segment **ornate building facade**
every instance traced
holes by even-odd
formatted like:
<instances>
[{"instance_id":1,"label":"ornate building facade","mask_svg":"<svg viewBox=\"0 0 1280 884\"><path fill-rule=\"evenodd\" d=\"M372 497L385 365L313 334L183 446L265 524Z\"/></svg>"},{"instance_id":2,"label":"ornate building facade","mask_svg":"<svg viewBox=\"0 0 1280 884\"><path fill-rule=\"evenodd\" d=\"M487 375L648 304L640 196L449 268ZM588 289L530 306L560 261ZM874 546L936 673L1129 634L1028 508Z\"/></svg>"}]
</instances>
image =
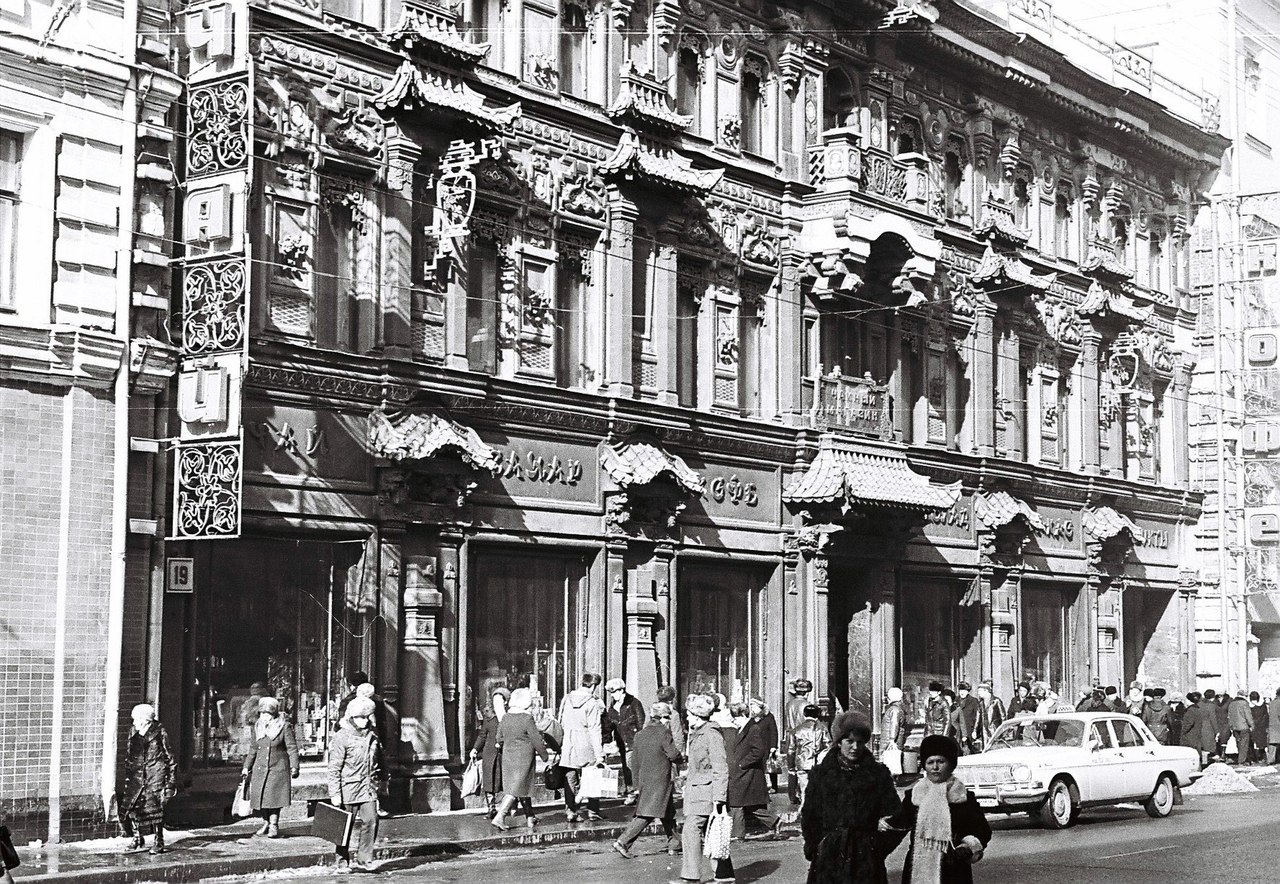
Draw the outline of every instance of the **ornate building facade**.
<instances>
[{"instance_id":1,"label":"ornate building facade","mask_svg":"<svg viewBox=\"0 0 1280 884\"><path fill-rule=\"evenodd\" d=\"M0 7L0 341L0 690L23 706L0 726L0 813L20 844L32 839L51 841L101 831L113 812L120 748L127 733L130 706L148 694L148 621L152 606L151 554L163 534L152 512L153 468L168 421L162 398L176 367L176 350L167 343L173 171L169 156L175 136L170 123L182 83L169 69L168 4L83 4L34 0Z\"/></svg>"},{"instance_id":2,"label":"ornate building facade","mask_svg":"<svg viewBox=\"0 0 1280 884\"><path fill-rule=\"evenodd\" d=\"M620 676L646 701L664 684L781 704L790 679L811 678L828 701L878 712L886 688L899 683L917 703L928 680L991 679L1002 697L1029 676L1065 693L1147 672L1174 685L1194 674L1188 532L1201 507L1187 477L1188 224L1225 141L1201 124L1201 96L1154 87L1137 54L1062 45L1033 3L1012 19L973 3L738 3L613 0L365 3L275 0L192 4L184 13L189 83L180 304L182 341L170 557L193 560L194 593L165 599L162 710L196 770L234 761L248 698L273 690L296 720L304 754L319 755L350 672L364 669L399 714L397 799L414 808L450 806L450 781L493 685L527 685L552 709L585 671Z\"/></svg>"}]
</instances>

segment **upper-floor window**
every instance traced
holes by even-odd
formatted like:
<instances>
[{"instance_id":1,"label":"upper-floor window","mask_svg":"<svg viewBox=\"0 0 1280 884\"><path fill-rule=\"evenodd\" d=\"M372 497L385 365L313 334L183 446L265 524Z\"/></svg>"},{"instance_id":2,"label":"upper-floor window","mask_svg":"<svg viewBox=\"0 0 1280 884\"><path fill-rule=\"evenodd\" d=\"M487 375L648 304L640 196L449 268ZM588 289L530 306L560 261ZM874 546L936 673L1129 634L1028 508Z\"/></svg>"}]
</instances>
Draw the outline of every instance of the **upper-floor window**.
<instances>
[{"instance_id":1,"label":"upper-floor window","mask_svg":"<svg viewBox=\"0 0 1280 884\"><path fill-rule=\"evenodd\" d=\"M497 366L498 326L499 246L494 242L473 237L468 254L466 288L466 343L468 366L470 370L491 374L495 373Z\"/></svg>"},{"instance_id":2,"label":"upper-floor window","mask_svg":"<svg viewBox=\"0 0 1280 884\"><path fill-rule=\"evenodd\" d=\"M1026 228L1030 226L1031 218L1030 206L1031 202L1030 168L1020 167L1015 171L1012 188L1012 208L1015 223L1020 227Z\"/></svg>"},{"instance_id":3,"label":"upper-floor window","mask_svg":"<svg viewBox=\"0 0 1280 884\"><path fill-rule=\"evenodd\" d=\"M11 309L15 302L15 287L14 272L17 250L15 246L18 230L18 219L20 200L20 165L22 137L10 132L0 131L0 308Z\"/></svg>"},{"instance_id":4,"label":"upper-floor window","mask_svg":"<svg viewBox=\"0 0 1280 884\"><path fill-rule=\"evenodd\" d=\"M944 195L943 203L947 217L954 218L962 217L966 212L966 208L963 198L963 170L960 154L954 150L949 150L944 154L942 172Z\"/></svg>"},{"instance_id":5,"label":"upper-floor window","mask_svg":"<svg viewBox=\"0 0 1280 884\"><path fill-rule=\"evenodd\" d=\"M558 314L556 331L557 359L557 380L560 385L588 389L592 388L597 379L594 358L596 345L594 326L588 321L593 309L590 283L592 258L590 249L580 244L562 245L560 259L557 265L557 284L556 309Z\"/></svg>"},{"instance_id":6,"label":"upper-floor window","mask_svg":"<svg viewBox=\"0 0 1280 884\"><path fill-rule=\"evenodd\" d=\"M627 56L640 70L651 71L653 67L649 29L649 11L645 0L635 0L627 19L625 37L627 48Z\"/></svg>"},{"instance_id":7,"label":"upper-floor window","mask_svg":"<svg viewBox=\"0 0 1280 884\"><path fill-rule=\"evenodd\" d=\"M575 3L563 3L561 8L560 29L559 75L559 87L562 92L581 97L586 96L587 88L588 25L585 8Z\"/></svg>"},{"instance_id":8,"label":"upper-floor window","mask_svg":"<svg viewBox=\"0 0 1280 884\"><path fill-rule=\"evenodd\" d=\"M315 286L316 294L313 333L317 346L353 352L359 349L359 328L361 320L361 302L369 303L371 293L359 291L362 275L359 271L361 236L369 222L365 216L364 194L353 188L349 202L326 205L318 214L318 222L315 268Z\"/></svg>"},{"instance_id":9,"label":"upper-floor window","mask_svg":"<svg viewBox=\"0 0 1280 884\"><path fill-rule=\"evenodd\" d=\"M699 334L701 305L706 289L702 267L679 267L676 297L676 382L678 401L681 406L696 407L698 402Z\"/></svg>"},{"instance_id":10,"label":"upper-floor window","mask_svg":"<svg viewBox=\"0 0 1280 884\"><path fill-rule=\"evenodd\" d=\"M857 125L858 100L856 88L848 75L839 67L828 69L824 76L823 87L824 92L823 97L824 104L823 123L824 130Z\"/></svg>"},{"instance_id":11,"label":"upper-floor window","mask_svg":"<svg viewBox=\"0 0 1280 884\"><path fill-rule=\"evenodd\" d=\"M678 53L676 71L676 108L679 113L693 117L692 131L697 131L701 108L701 99L702 67L700 53L696 46L682 45Z\"/></svg>"},{"instance_id":12,"label":"upper-floor window","mask_svg":"<svg viewBox=\"0 0 1280 884\"><path fill-rule=\"evenodd\" d=\"M361 22L368 25L379 26L383 25L384 6L390 6L378 0L322 0L322 8L324 12L330 13L336 16Z\"/></svg>"},{"instance_id":13,"label":"upper-floor window","mask_svg":"<svg viewBox=\"0 0 1280 884\"><path fill-rule=\"evenodd\" d=\"M1057 257L1067 259L1075 259L1074 238L1073 207L1073 196L1070 184L1064 182L1060 184L1055 194L1054 213L1054 252Z\"/></svg>"},{"instance_id":14,"label":"upper-floor window","mask_svg":"<svg viewBox=\"0 0 1280 884\"><path fill-rule=\"evenodd\" d=\"M749 58L744 65L740 88L741 94L741 146L744 151L758 154L762 152L764 136L763 129L763 87L764 73L762 63Z\"/></svg>"},{"instance_id":15,"label":"upper-floor window","mask_svg":"<svg viewBox=\"0 0 1280 884\"><path fill-rule=\"evenodd\" d=\"M465 16L465 27L468 35L472 42L479 43L489 42L500 35L499 18L499 9L502 4L497 0L468 0ZM490 58L488 63L492 64L494 60Z\"/></svg>"}]
</instances>

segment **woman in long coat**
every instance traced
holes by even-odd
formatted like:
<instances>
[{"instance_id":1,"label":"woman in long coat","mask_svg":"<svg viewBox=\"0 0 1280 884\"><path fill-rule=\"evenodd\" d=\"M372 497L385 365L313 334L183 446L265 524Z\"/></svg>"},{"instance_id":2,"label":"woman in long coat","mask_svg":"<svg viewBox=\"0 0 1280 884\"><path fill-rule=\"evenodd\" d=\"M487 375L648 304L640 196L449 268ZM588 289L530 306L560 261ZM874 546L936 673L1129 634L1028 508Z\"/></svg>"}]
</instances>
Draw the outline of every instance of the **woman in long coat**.
<instances>
[{"instance_id":1,"label":"woman in long coat","mask_svg":"<svg viewBox=\"0 0 1280 884\"><path fill-rule=\"evenodd\" d=\"M299 755L293 729L280 713L278 699L271 697L262 697L257 705L259 715L242 769L242 778L248 781L250 802L253 810L265 820L256 834L270 838L279 838L278 822L280 810L291 803L291 779L299 776Z\"/></svg>"},{"instance_id":2,"label":"woman in long coat","mask_svg":"<svg viewBox=\"0 0 1280 884\"><path fill-rule=\"evenodd\" d=\"M685 706L688 722L686 750L688 765L683 797L682 860L680 881L697 883L701 880L703 868L704 837L711 815L725 811L728 786L728 757L724 731L711 720L717 702L708 695L695 694L688 697ZM715 861L714 876L717 880L734 878L731 857Z\"/></svg>"},{"instance_id":3,"label":"woman in long coat","mask_svg":"<svg viewBox=\"0 0 1280 884\"><path fill-rule=\"evenodd\" d=\"M505 716L511 692L504 687L497 687L492 692L489 703L485 708L482 723L476 734L470 753L472 759L480 759L481 787L485 795L487 814L491 820L496 814L496 796L502 789L501 756L497 747L497 736L499 724Z\"/></svg>"},{"instance_id":4,"label":"woman in long coat","mask_svg":"<svg viewBox=\"0 0 1280 884\"><path fill-rule=\"evenodd\" d=\"M505 793L491 822L497 828L507 830L505 818L518 800L526 816L526 824L531 827L536 823L531 800L535 769L535 755L545 761L549 758L546 744L529 711L533 700L529 689L521 688L512 692L509 710L499 724L495 744L501 755L502 781Z\"/></svg>"},{"instance_id":5,"label":"woman in long coat","mask_svg":"<svg viewBox=\"0 0 1280 884\"><path fill-rule=\"evenodd\" d=\"M878 827L881 832L910 832L910 847L905 863L902 878L902 884L973 884L972 865L980 859L992 836L990 827L972 792L953 775L958 762L960 747L953 739L939 735L931 735L921 742L920 752L926 776L913 786L899 810L879 822Z\"/></svg>"},{"instance_id":6,"label":"woman in long coat","mask_svg":"<svg viewBox=\"0 0 1280 884\"><path fill-rule=\"evenodd\" d=\"M133 729L129 737L125 762L125 789L121 811L134 833L130 849L141 849L144 845L144 836L154 832L154 841L149 853L156 854L165 853L163 819L166 805L176 792L177 760L170 748L166 732L156 719L154 708L148 704L139 704L132 709Z\"/></svg>"},{"instance_id":7,"label":"woman in long coat","mask_svg":"<svg viewBox=\"0 0 1280 884\"><path fill-rule=\"evenodd\" d=\"M1198 692L1190 692L1186 698L1190 704L1183 715L1181 745L1196 748L1201 754L1202 764L1216 751L1216 729L1215 712L1211 704L1204 701Z\"/></svg>"},{"instance_id":8,"label":"woman in long coat","mask_svg":"<svg viewBox=\"0 0 1280 884\"><path fill-rule=\"evenodd\" d=\"M771 832L777 825L779 817L770 811L766 764L771 748L768 729L761 719L753 716L749 718L738 731L730 755L728 793L728 805L734 820L733 831L734 838L743 838L746 832L746 819L749 814Z\"/></svg>"},{"instance_id":9,"label":"woman in long coat","mask_svg":"<svg viewBox=\"0 0 1280 884\"><path fill-rule=\"evenodd\" d=\"M804 842L804 855L810 862L808 884L886 884L885 853L878 830L879 820L898 811L901 803L888 768L876 761L868 749L871 733L870 721L859 712L846 712L837 716L832 725L833 748L811 772L801 811L801 825Z\"/></svg>"},{"instance_id":10,"label":"woman in long coat","mask_svg":"<svg viewBox=\"0 0 1280 884\"><path fill-rule=\"evenodd\" d=\"M638 789L638 798L633 819L612 846L622 857L631 858L630 848L654 819L660 820L667 839L668 854L674 856L680 846L675 827L674 780L675 766L682 756L672 737L668 720L673 713L672 706L659 701L651 707L647 723L636 735L633 742L635 783Z\"/></svg>"}]
</instances>

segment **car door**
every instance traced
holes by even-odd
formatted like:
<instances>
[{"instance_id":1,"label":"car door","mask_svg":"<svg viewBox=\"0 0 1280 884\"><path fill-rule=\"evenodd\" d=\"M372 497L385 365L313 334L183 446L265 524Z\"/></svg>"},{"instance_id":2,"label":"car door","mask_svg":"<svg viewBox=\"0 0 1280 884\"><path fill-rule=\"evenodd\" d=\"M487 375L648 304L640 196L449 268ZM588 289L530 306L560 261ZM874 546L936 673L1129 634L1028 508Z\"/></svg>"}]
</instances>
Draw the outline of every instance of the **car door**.
<instances>
[{"instance_id":1,"label":"car door","mask_svg":"<svg viewBox=\"0 0 1280 884\"><path fill-rule=\"evenodd\" d=\"M1148 742L1147 736L1134 722L1123 719L1115 719L1113 723L1119 751L1123 759L1124 797L1130 798L1139 797L1145 798L1151 795L1155 788L1160 760L1156 754L1154 737Z\"/></svg>"},{"instance_id":2,"label":"car door","mask_svg":"<svg viewBox=\"0 0 1280 884\"><path fill-rule=\"evenodd\" d=\"M1088 765L1088 792L1080 797L1085 801L1107 801L1119 799L1125 794L1124 756L1118 747L1116 739L1108 720L1100 719L1092 723L1090 733L1093 739L1097 741L1097 748L1091 751Z\"/></svg>"}]
</instances>

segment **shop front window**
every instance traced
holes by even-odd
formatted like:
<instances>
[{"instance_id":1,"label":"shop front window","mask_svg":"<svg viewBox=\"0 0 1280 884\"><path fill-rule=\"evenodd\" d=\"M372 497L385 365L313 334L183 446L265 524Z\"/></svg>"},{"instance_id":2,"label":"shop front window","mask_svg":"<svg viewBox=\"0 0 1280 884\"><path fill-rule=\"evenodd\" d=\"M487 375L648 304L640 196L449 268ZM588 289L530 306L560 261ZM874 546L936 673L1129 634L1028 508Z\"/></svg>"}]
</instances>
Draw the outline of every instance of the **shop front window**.
<instances>
[{"instance_id":1,"label":"shop front window","mask_svg":"<svg viewBox=\"0 0 1280 884\"><path fill-rule=\"evenodd\" d=\"M585 634L585 564L580 557L522 556L483 550L474 557L468 612L469 627L467 656L469 699L475 717L481 713L491 691L498 686L533 690L543 707L554 711L582 673L580 638Z\"/></svg>"},{"instance_id":2,"label":"shop front window","mask_svg":"<svg viewBox=\"0 0 1280 884\"><path fill-rule=\"evenodd\" d=\"M220 545L216 554L196 559L196 573L209 576L198 580L188 613L194 660L190 730L184 728L183 745L197 768L241 763L249 744L259 699L268 695L279 699L281 712L293 724L301 757L319 760L337 723L337 704L350 687L346 679L355 671L369 668L361 638L376 615L376 579L362 568L363 542L239 540Z\"/></svg>"},{"instance_id":3,"label":"shop front window","mask_svg":"<svg viewBox=\"0 0 1280 884\"><path fill-rule=\"evenodd\" d=\"M681 567L677 594L678 680L679 695L682 699L692 693L721 693L731 702L757 695L761 686L761 672L759 638L759 611L769 574L755 569L730 566L693 565Z\"/></svg>"},{"instance_id":4,"label":"shop front window","mask_svg":"<svg viewBox=\"0 0 1280 884\"><path fill-rule=\"evenodd\" d=\"M1044 682L1061 696L1069 697L1066 687L1067 669L1068 601L1064 592L1059 590L1024 587L1021 597L1021 638L1023 670L1030 679Z\"/></svg>"},{"instance_id":5,"label":"shop front window","mask_svg":"<svg viewBox=\"0 0 1280 884\"><path fill-rule=\"evenodd\" d=\"M953 590L949 586L925 585L905 588L901 594L899 621L901 625L902 688L909 721L923 722L927 699L927 689L930 681L939 681L950 686L953 680L956 652L956 608Z\"/></svg>"}]
</instances>

